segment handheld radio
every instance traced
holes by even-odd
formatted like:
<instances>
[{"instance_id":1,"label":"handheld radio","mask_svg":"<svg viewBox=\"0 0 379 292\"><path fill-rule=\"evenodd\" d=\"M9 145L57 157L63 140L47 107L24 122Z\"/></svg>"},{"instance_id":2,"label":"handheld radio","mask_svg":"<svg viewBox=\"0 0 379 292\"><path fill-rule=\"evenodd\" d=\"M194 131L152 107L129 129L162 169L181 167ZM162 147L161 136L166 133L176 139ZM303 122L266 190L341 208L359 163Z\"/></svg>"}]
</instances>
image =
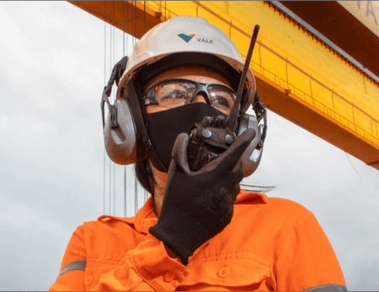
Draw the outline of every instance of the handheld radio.
<instances>
[{"instance_id":1,"label":"handheld radio","mask_svg":"<svg viewBox=\"0 0 379 292\"><path fill-rule=\"evenodd\" d=\"M189 142L187 150L188 163L192 171L197 171L211 161L215 159L226 150L237 138L236 129L237 121L240 116L240 108L242 95L252 55L259 29L259 25L256 25L252 36L247 56L239 84L235 102L227 118L220 115L215 118L206 116L201 123L195 123L189 131Z\"/></svg>"}]
</instances>

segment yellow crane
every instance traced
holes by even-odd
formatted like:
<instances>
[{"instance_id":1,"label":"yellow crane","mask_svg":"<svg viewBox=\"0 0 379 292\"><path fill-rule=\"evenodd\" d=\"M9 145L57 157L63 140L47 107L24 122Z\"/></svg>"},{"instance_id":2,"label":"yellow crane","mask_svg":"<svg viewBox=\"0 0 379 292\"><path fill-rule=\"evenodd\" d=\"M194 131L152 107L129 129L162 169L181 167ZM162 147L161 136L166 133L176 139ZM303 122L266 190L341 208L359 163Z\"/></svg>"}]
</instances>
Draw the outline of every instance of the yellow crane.
<instances>
[{"instance_id":1,"label":"yellow crane","mask_svg":"<svg viewBox=\"0 0 379 292\"><path fill-rule=\"evenodd\" d=\"M196 16L204 18L224 31L235 43L243 56L247 52L250 39L255 24L259 24L261 28L252 61L250 66L256 76L258 89L262 100L267 108L379 170L379 82L364 70L339 52L276 5L270 2L246 1L68 1L71 3L129 34L139 38L153 26L172 17L180 15ZM299 1L289 2L282 3L316 28L375 74L379 76L379 59L375 55L379 42L379 4L373 1L332 2L334 1L308 3Z\"/></svg>"}]
</instances>

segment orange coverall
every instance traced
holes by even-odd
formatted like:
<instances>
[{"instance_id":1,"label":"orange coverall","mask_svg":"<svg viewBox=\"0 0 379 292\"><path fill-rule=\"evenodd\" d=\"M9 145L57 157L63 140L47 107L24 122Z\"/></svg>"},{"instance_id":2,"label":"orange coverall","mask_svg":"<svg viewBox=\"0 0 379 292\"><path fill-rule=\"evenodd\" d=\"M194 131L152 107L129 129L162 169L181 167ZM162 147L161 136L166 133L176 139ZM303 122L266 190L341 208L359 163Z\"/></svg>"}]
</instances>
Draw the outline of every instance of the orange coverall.
<instances>
[{"instance_id":1,"label":"orange coverall","mask_svg":"<svg viewBox=\"0 0 379 292\"><path fill-rule=\"evenodd\" d=\"M300 205L289 200L277 198L267 198L265 194L242 191L235 202L234 215L230 224L219 234L201 246L189 260L188 266L183 266L178 259L169 258L162 242L147 232L149 227L156 224L157 218L154 213L151 196L134 218L122 218L104 215L96 221L86 222L75 231L67 247L61 267L61 271L55 283L51 286L50 290L209 290L281 290L290 291L314 288L334 288L326 291L345 291L345 280L334 251L325 234L312 213Z\"/></svg>"}]
</instances>

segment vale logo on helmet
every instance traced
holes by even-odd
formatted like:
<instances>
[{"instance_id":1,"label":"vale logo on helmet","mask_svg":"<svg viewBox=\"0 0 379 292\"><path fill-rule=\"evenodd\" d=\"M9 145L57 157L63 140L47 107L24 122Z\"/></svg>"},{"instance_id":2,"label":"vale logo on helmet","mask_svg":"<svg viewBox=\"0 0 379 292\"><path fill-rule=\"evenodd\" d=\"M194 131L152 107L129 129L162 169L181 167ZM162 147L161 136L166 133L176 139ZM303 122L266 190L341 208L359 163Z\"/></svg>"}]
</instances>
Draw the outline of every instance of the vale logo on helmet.
<instances>
[{"instance_id":1,"label":"vale logo on helmet","mask_svg":"<svg viewBox=\"0 0 379 292\"><path fill-rule=\"evenodd\" d=\"M196 41L200 43L204 43L213 44L213 40L205 38L200 37L196 37L194 36L196 35L194 34L187 35L185 34L179 34L178 36L184 40L184 41L188 43L193 38L195 37L195 40L196 38Z\"/></svg>"}]
</instances>

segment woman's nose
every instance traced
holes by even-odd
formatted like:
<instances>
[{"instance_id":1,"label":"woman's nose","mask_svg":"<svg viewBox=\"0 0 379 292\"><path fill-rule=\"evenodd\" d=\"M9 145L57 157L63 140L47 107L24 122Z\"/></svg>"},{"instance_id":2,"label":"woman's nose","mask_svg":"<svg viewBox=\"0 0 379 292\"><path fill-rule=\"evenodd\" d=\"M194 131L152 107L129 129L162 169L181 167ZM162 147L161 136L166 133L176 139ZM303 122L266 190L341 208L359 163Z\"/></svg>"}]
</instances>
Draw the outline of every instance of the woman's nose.
<instances>
[{"instance_id":1,"label":"woman's nose","mask_svg":"<svg viewBox=\"0 0 379 292\"><path fill-rule=\"evenodd\" d=\"M205 94L206 93L199 92L196 96L192 101L193 102L200 102L207 103L207 98Z\"/></svg>"}]
</instances>

